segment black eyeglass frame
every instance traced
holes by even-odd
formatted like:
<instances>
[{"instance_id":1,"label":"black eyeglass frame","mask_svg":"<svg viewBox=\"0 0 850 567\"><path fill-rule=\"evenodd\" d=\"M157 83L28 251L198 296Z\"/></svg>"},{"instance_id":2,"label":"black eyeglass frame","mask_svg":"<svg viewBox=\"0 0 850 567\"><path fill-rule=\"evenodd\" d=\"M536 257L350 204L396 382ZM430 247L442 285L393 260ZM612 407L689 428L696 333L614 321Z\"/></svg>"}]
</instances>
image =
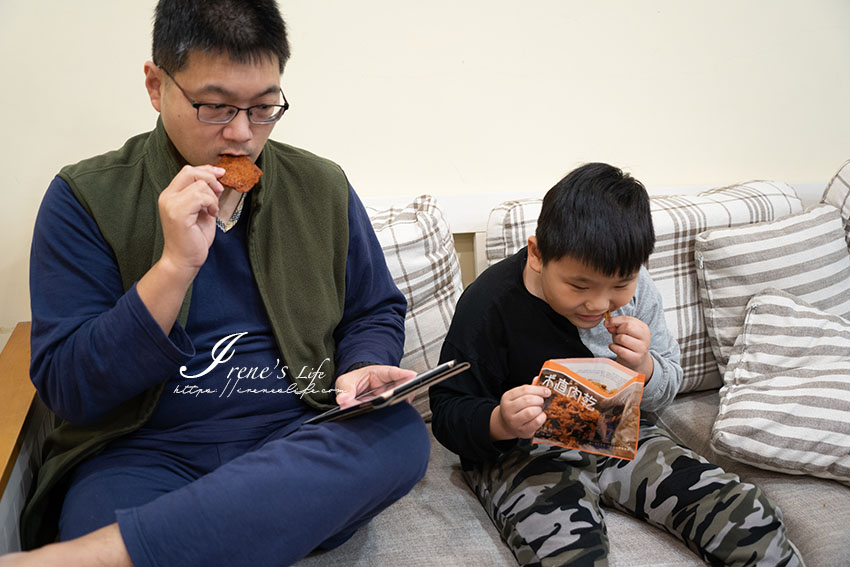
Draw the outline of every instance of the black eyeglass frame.
<instances>
[{"instance_id":1,"label":"black eyeglass frame","mask_svg":"<svg viewBox=\"0 0 850 567\"><path fill-rule=\"evenodd\" d=\"M192 99L181 85L176 80L169 71L162 67L159 67L174 83L196 111L196 117L201 123L222 125L227 124L233 121L240 111L245 111L251 124L264 125L275 123L281 119L290 106L282 89L279 90L284 104L282 105L259 104L244 108L230 104L197 102ZM237 110L227 120L221 121L215 121L205 120L200 117L200 111L202 107L209 107L228 108ZM279 109L271 118L263 121L257 121L252 118L252 110L259 107L275 107Z\"/></svg>"}]
</instances>

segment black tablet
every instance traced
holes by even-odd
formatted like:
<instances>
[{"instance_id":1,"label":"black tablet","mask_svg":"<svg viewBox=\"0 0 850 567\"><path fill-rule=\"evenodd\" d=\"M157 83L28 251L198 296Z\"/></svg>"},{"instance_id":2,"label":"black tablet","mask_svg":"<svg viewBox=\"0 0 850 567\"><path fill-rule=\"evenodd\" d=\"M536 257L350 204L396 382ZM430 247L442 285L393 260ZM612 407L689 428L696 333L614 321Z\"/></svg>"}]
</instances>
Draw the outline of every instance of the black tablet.
<instances>
[{"instance_id":1,"label":"black tablet","mask_svg":"<svg viewBox=\"0 0 850 567\"><path fill-rule=\"evenodd\" d=\"M425 372L409 378L384 384L379 387L363 393L356 397L356 404L345 407L336 407L323 413L313 417L303 423L310 424L342 420L397 403L413 396L435 384L459 373L469 368L469 363L465 362L449 361Z\"/></svg>"}]
</instances>

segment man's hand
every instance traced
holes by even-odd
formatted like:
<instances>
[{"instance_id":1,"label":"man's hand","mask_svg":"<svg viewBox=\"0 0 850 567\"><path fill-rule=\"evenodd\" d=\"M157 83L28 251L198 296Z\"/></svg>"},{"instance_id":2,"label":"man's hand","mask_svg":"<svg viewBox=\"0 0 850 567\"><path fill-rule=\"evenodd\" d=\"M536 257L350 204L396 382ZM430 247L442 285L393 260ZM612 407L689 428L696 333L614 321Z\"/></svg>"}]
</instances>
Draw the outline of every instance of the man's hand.
<instances>
[{"instance_id":1,"label":"man's hand","mask_svg":"<svg viewBox=\"0 0 850 567\"><path fill-rule=\"evenodd\" d=\"M606 328L612 336L613 341L609 348L617 357L617 362L637 372L644 374L646 380L649 380L654 369L654 364L649 352L651 341L651 333L647 324L635 318L627 316L615 316L605 321Z\"/></svg>"},{"instance_id":2,"label":"man's hand","mask_svg":"<svg viewBox=\"0 0 850 567\"><path fill-rule=\"evenodd\" d=\"M212 166L206 165L197 167L185 166L160 195L158 204L164 239L164 249L161 257L139 281L136 288L140 298L165 334L170 333L188 289L206 259L215 235L216 225L215 221L219 208L218 200L224 188L218 181L225 170Z\"/></svg>"},{"instance_id":3,"label":"man's hand","mask_svg":"<svg viewBox=\"0 0 850 567\"><path fill-rule=\"evenodd\" d=\"M185 166L160 195L158 203L164 238L164 248L161 259L169 263L176 268L197 272L204 263L215 235L217 214L219 209L219 197L224 189L217 179L224 174L224 169L208 165L197 167Z\"/></svg>"},{"instance_id":4,"label":"man's hand","mask_svg":"<svg viewBox=\"0 0 850 567\"><path fill-rule=\"evenodd\" d=\"M335 387L342 391L337 393L336 400L339 406L344 407L353 405L357 396L387 383L391 383L416 376L416 372L392 366L378 365L373 365L357 369L341 375L337 378Z\"/></svg>"},{"instance_id":5,"label":"man's hand","mask_svg":"<svg viewBox=\"0 0 850 567\"><path fill-rule=\"evenodd\" d=\"M536 431L542 426L547 417L542 408L545 398L551 397L551 389L537 385L524 385L509 390L502 395L499 406L494 409L490 418L490 438L495 441L522 438L531 438Z\"/></svg>"}]
</instances>

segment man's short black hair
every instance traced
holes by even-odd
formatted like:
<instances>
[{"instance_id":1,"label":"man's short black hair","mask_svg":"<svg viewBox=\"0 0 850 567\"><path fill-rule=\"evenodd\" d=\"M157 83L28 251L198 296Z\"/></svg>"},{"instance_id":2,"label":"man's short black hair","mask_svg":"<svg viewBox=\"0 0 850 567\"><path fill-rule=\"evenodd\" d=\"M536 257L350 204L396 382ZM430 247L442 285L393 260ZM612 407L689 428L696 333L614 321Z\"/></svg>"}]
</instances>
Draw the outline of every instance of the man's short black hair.
<instances>
[{"instance_id":1,"label":"man's short black hair","mask_svg":"<svg viewBox=\"0 0 850 567\"><path fill-rule=\"evenodd\" d=\"M277 60L281 74L290 55L285 25L275 0L160 0L156 6L153 33L153 62L173 74L184 68L192 51L207 53L220 53L239 63L253 63L265 60Z\"/></svg>"},{"instance_id":2,"label":"man's short black hair","mask_svg":"<svg viewBox=\"0 0 850 567\"><path fill-rule=\"evenodd\" d=\"M584 263L610 277L628 277L635 274L648 259L654 247L655 238L650 209L649 197L643 184L618 168L602 163L590 163L573 170L549 190L544 199L536 231L537 244L543 263L567 256Z\"/></svg>"}]
</instances>

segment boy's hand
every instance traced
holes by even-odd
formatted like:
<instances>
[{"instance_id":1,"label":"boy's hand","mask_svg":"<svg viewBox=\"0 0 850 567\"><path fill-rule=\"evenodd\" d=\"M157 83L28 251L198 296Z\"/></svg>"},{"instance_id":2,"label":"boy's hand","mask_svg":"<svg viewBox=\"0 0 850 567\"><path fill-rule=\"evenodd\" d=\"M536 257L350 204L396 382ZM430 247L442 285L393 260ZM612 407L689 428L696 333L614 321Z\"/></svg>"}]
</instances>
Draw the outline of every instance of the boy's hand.
<instances>
[{"instance_id":1,"label":"boy's hand","mask_svg":"<svg viewBox=\"0 0 850 567\"><path fill-rule=\"evenodd\" d=\"M509 390L502 395L500 403L493 411L490 418L490 438L495 441L522 438L531 438L536 430L540 428L546 419L546 415L543 411L542 407L546 398L551 396L551 391L544 386L524 385Z\"/></svg>"},{"instance_id":2,"label":"boy's hand","mask_svg":"<svg viewBox=\"0 0 850 567\"><path fill-rule=\"evenodd\" d=\"M651 333L647 324L633 317L625 316L614 316L604 322L606 328L612 336L613 341L609 348L617 357L617 362L637 372L644 374L646 381L650 378L654 369L654 364L649 352L651 341Z\"/></svg>"}]
</instances>

